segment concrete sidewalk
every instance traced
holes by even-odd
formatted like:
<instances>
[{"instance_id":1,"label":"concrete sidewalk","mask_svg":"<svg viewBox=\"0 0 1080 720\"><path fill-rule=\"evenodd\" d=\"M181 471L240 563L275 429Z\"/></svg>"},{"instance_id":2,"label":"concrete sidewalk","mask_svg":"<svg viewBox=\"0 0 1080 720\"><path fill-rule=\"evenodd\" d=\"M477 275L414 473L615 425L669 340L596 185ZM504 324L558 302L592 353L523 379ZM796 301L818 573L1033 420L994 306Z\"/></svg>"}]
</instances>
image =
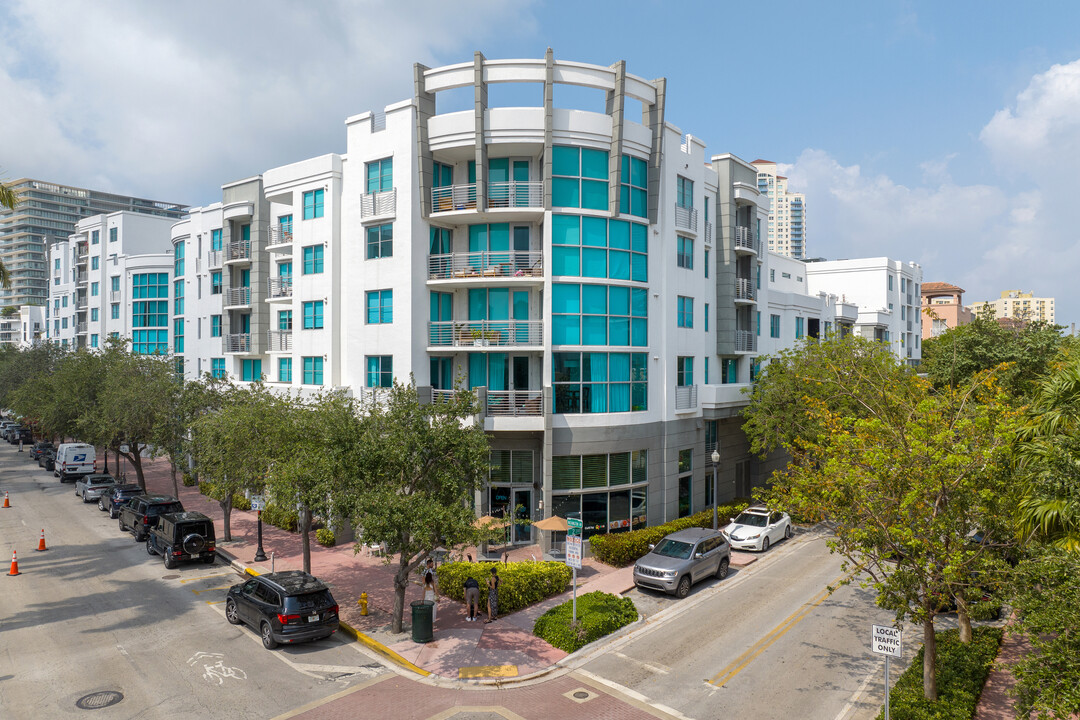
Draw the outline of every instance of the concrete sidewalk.
<instances>
[{"instance_id":1,"label":"concrete sidewalk","mask_svg":"<svg viewBox=\"0 0 1080 720\"><path fill-rule=\"evenodd\" d=\"M317 544L311 533L311 573L331 585L346 632L354 630L358 640L400 666L422 674L431 674L446 678L520 678L548 670L567 654L531 634L534 621L551 607L570 599L570 591L498 619L494 623L466 622L464 605L442 597L438 603L433 642L422 644L411 642L410 602L423 599L419 576L406 590L403 633L395 634L390 631L394 601L393 578L396 566L367 551L355 552L352 543L330 549ZM233 509L231 518L232 540L223 541L223 514L217 502L199 493L197 488L180 486L177 490L186 510L199 511L213 518L217 527L218 551L238 568L260 572L303 568L300 536L263 523L263 548L273 562L253 563L257 545L257 514ZM633 589L632 567L615 569L587 557L578 573L578 594L599 590L619 595ZM148 491L173 495L174 489L167 460L159 459L144 465ZM507 558L512 563L542 558L538 545L512 549ZM733 553L732 566L743 566L756 559L747 553ZM367 592L369 615L361 616L358 601L362 592ZM125 465L126 482L134 482L134 471ZM466 550L477 557L475 548Z\"/></svg>"}]
</instances>

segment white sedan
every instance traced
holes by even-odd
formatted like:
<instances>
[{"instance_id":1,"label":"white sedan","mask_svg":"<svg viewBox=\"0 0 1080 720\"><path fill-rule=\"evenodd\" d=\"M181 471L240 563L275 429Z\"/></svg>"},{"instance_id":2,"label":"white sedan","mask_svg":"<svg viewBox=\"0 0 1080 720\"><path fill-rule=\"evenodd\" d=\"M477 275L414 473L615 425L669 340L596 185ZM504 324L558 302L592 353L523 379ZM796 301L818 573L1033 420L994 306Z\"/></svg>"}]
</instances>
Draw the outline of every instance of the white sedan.
<instances>
[{"instance_id":1,"label":"white sedan","mask_svg":"<svg viewBox=\"0 0 1080 720\"><path fill-rule=\"evenodd\" d=\"M783 512L772 510L759 506L747 508L721 530L728 540L732 549L766 551L772 543L792 537L793 531L789 515Z\"/></svg>"}]
</instances>

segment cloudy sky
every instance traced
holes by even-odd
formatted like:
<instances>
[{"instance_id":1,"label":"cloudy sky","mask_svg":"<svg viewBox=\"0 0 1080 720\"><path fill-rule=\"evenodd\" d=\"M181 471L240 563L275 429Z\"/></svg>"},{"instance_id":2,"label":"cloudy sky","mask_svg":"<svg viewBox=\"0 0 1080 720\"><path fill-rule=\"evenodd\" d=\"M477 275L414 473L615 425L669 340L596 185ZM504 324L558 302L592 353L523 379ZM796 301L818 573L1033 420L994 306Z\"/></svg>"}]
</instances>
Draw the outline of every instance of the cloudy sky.
<instances>
[{"instance_id":1,"label":"cloudy sky","mask_svg":"<svg viewBox=\"0 0 1080 720\"><path fill-rule=\"evenodd\" d=\"M475 49L491 57L540 57L549 45L559 58L606 64L625 58L633 75L668 78L668 120L706 141L709 153L732 152L748 160L761 157L783 163L795 189L808 193L808 251L830 259L886 255L923 264L925 281L948 281L964 287L968 301L994 297L1003 289L1021 289L1056 297L1059 323L1080 322L1080 298L1074 277L1080 265L1080 233L1074 220L1080 144L1080 2L947 2L786 2L544 2L457 0L453 2L222 0L171 3L142 0L6 0L0 7L0 178L34 177L196 206L220 198L220 184L310 156L344 151L344 118L410 97L413 62L436 65L470 60Z\"/></svg>"}]
</instances>

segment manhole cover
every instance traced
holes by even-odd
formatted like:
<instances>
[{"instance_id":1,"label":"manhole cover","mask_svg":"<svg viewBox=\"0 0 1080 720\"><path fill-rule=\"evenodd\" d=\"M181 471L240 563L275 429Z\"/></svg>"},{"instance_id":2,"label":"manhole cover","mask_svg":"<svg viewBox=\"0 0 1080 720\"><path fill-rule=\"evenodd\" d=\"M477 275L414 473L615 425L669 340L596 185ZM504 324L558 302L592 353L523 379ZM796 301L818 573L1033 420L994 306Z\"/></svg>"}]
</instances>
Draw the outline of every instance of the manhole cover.
<instances>
[{"instance_id":1,"label":"manhole cover","mask_svg":"<svg viewBox=\"0 0 1080 720\"><path fill-rule=\"evenodd\" d=\"M583 691L573 692L573 697L579 699L588 699L591 695L587 692Z\"/></svg>"},{"instance_id":2,"label":"manhole cover","mask_svg":"<svg viewBox=\"0 0 1080 720\"><path fill-rule=\"evenodd\" d=\"M93 710L108 707L119 703L124 697L120 692L114 691L100 691L83 696L75 702L76 708Z\"/></svg>"},{"instance_id":3,"label":"manhole cover","mask_svg":"<svg viewBox=\"0 0 1080 720\"><path fill-rule=\"evenodd\" d=\"M160 579L167 580L172 580L177 579L181 577L181 575L177 574L168 574L161 577L163 578Z\"/></svg>"}]
</instances>

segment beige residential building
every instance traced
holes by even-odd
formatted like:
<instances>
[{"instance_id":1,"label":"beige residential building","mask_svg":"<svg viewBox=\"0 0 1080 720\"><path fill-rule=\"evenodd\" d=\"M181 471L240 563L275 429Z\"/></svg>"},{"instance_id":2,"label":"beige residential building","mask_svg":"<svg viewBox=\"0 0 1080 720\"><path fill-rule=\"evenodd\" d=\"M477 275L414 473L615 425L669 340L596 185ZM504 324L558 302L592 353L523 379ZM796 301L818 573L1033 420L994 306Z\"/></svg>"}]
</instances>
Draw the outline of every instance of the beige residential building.
<instances>
[{"instance_id":1,"label":"beige residential building","mask_svg":"<svg viewBox=\"0 0 1080 720\"><path fill-rule=\"evenodd\" d=\"M786 177L777 174L777 166L775 162L759 159L752 162L757 172L759 192L770 199L767 235L767 247L769 251L795 258L806 259L806 231L805 227L806 215L805 196L801 193L793 193L788 190Z\"/></svg>"},{"instance_id":2,"label":"beige residential building","mask_svg":"<svg viewBox=\"0 0 1080 720\"><path fill-rule=\"evenodd\" d=\"M1033 293L1016 290L1002 291L1000 298L996 300L972 303L968 308L977 316L987 307L993 310L995 319L1006 318L1016 320L1043 321L1050 323L1055 323L1055 315L1054 298L1033 297Z\"/></svg>"}]
</instances>

